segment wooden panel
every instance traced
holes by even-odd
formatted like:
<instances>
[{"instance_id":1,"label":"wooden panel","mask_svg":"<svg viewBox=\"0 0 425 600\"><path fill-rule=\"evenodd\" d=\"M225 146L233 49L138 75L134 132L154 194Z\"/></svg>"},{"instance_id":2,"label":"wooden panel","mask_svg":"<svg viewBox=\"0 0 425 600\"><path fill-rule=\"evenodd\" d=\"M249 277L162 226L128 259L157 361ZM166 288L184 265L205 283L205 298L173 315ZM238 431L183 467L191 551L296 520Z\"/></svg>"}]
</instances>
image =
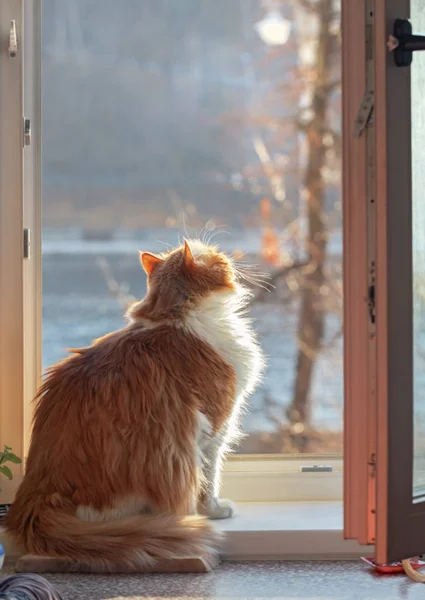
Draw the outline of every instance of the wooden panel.
<instances>
[{"instance_id":1,"label":"wooden panel","mask_svg":"<svg viewBox=\"0 0 425 600\"><path fill-rule=\"evenodd\" d=\"M377 431L378 441L377 464L377 535L376 558L378 562L387 562L421 554L425 551L425 502L413 503L413 325L412 246L412 202L410 69L396 67L385 45L396 18L409 18L409 0L376 0L381 15L376 28L376 126L377 154L377 233L378 255L377 267L378 401L379 426Z\"/></svg>"},{"instance_id":2,"label":"wooden panel","mask_svg":"<svg viewBox=\"0 0 425 600\"><path fill-rule=\"evenodd\" d=\"M10 0L0 3L0 36L3 41L0 53L0 251L0 445L6 444L12 447L16 454L22 456L24 451L23 420L23 201L22 178L22 54L21 50L22 28L22 6L20 0ZM10 20L16 20L19 48L17 56L11 59L7 52ZM5 485L1 498L4 503L11 497L13 487ZM20 471L19 467L15 467L15 473Z\"/></svg>"},{"instance_id":3,"label":"wooden panel","mask_svg":"<svg viewBox=\"0 0 425 600\"><path fill-rule=\"evenodd\" d=\"M343 78L342 92L343 118L343 224L344 246L344 413L344 532L347 539L358 539L363 545L368 542L368 471L369 450L366 424L370 422L369 415L370 410L368 373L367 260L367 219L366 142L365 131L360 137L354 138L355 119L366 89L365 1L342 0Z\"/></svg>"},{"instance_id":4,"label":"wooden panel","mask_svg":"<svg viewBox=\"0 0 425 600\"><path fill-rule=\"evenodd\" d=\"M208 555L158 560L153 564L144 568L136 568L129 565L127 568L122 567L116 570L104 568L100 566L96 567L82 563L77 563L64 559L45 556L27 555L23 556L17 561L15 569L19 573L131 573L208 573L218 566L219 560L217 555L210 554Z\"/></svg>"}]
</instances>

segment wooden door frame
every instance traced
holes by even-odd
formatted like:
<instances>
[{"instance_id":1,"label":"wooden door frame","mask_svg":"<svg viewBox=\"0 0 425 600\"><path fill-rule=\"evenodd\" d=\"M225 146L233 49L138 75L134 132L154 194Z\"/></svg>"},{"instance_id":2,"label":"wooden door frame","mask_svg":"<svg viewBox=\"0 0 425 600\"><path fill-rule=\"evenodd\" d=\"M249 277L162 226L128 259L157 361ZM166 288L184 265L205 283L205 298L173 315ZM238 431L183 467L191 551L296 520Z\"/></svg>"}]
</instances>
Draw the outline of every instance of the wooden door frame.
<instances>
[{"instance_id":1,"label":"wooden door frame","mask_svg":"<svg viewBox=\"0 0 425 600\"><path fill-rule=\"evenodd\" d=\"M368 234L368 214L371 208L368 198L367 153L367 137L373 135L373 127L366 127L360 136L354 136L356 119L366 91L366 61L367 57L366 20L367 0L342 0L342 88L343 138L343 228L344 250L344 461L344 534L347 539L357 539L362 544L374 543L375 533L375 479L370 462L375 450L375 423L376 405L374 399L375 390L374 363L373 357L375 340L370 335L368 300L368 290L369 284L368 269L371 241Z\"/></svg>"}]
</instances>

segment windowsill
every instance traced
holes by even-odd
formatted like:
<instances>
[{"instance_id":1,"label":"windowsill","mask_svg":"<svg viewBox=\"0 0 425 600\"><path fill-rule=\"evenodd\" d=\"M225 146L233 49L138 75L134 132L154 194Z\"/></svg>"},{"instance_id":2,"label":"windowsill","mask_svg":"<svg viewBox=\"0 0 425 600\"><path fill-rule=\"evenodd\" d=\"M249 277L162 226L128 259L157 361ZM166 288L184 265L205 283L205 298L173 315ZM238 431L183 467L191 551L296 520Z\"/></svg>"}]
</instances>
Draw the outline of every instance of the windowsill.
<instances>
[{"instance_id":1,"label":"windowsill","mask_svg":"<svg viewBox=\"0 0 425 600\"><path fill-rule=\"evenodd\" d=\"M295 502L240 502L236 504L237 513L234 518L217 522L225 532L242 531L314 531L322 530L341 531L343 523L343 509L342 502L330 502L299 501Z\"/></svg>"},{"instance_id":2,"label":"windowsill","mask_svg":"<svg viewBox=\"0 0 425 600\"><path fill-rule=\"evenodd\" d=\"M357 542L343 540L343 505L341 501L310 502L273 502L237 503L238 514L232 519L219 522L220 527L227 533L227 542L225 554L227 560L342 560L356 559L362 556L373 556L373 547L360 546Z\"/></svg>"},{"instance_id":3,"label":"windowsill","mask_svg":"<svg viewBox=\"0 0 425 600\"><path fill-rule=\"evenodd\" d=\"M237 503L238 514L232 519L216 522L227 534L224 560L343 560L356 559L364 555L373 557L373 547L359 546L356 542L343 540L342 528L343 524L343 509L342 502L309 502L297 502ZM9 556L20 556L20 552L6 537L4 532L0 527L0 540Z\"/></svg>"}]
</instances>

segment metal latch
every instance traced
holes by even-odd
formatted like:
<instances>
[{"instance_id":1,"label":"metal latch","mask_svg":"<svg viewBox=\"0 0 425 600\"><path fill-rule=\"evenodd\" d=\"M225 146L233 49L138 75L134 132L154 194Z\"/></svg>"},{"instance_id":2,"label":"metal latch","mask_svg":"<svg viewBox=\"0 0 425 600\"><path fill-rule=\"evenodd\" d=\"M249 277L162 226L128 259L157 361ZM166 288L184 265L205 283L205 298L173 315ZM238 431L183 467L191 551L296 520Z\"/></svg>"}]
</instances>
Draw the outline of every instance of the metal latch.
<instances>
[{"instance_id":1,"label":"metal latch","mask_svg":"<svg viewBox=\"0 0 425 600\"><path fill-rule=\"evenodd\" d=\"M302 466L300 471L304 473L309 472L332 472L333 470L332 466L318 465L314 465L310 466Z\"/></svg>"},{"instance_id":2,"label":"metal latch","mask_svg":"<svg viewBox=\"0 0 425 600\"><path fill-rule=\"evenodd\" d=\"M17 55L17 37L16 22L15 20L11 20L10 24L9 37L9 50L8 48L10 58L15 58Z\"/></svg>"},{"instance_id":3,"label":"metal latch","mask_svg":"<svg viewBox=\"0 0 425 600\"><path fill-rule=\"evenodd\" d=\"M412 25L407 19L395 19L393 27L393 33L389 37L387 44L388 50L394 54L394 62L397 67L411 66L414 51L425 51L425 35L414 35L412 32Z\"/></svg>"},{"instance_id":4,"label":"metal latch","mask_svg":"<svg viewBox=\"0 0 425 600\"><path fill-rule=\"evenodd\" d=\"M24 146L29 146L31 143L31 123L30 119L24 119Z\"/></svg>"},{"instance_id":5,"label":"metal latch","mask_svg":"<svg viewBox=\"0 0 425 600\"><path fill-rule=\"evenodd\" d=\"M375 290L375 285L373 284L369 286L368 291L368 301L369 317L372 324L375 324L376 316Z\"/></svg>"},{"instance_id":6,"label":"metal latch","mask_svg":"<svg viewBox=\"0 0 425 600\"><path fill-rule=\"evenodd\" d=\"M359 137L367 125L371 124L373 110L374 106L374 95L373 91L366 91L360 106L355 122L354 137Z\"/></svg>"},{"instance_id":7,"label":"metal latch","mask_svg":"<svg viewBox=\"0 0 425 600\"><path fill-rule=\"evenodd\" d=\"M23 231L23 255L24 259L29 259L30 257L30 241L31 243L30 236L30 229L26 228Z\"/></svg>"}]
</instances>

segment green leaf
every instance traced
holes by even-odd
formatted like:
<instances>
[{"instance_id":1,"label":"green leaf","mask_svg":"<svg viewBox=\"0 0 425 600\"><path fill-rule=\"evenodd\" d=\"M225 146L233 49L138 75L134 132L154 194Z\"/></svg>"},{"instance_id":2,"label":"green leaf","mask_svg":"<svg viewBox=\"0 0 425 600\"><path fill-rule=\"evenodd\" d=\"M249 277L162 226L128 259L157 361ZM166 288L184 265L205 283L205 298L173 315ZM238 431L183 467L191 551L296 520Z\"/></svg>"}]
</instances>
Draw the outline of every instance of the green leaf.
<instances>
[{"instance_id":1,"label":"green leaf","mask_svg":"<svg viewBox=\"0 0 425 600\"><path fill-rule=\"evenodd\" d=\"M12 480L13 476L12 472L7 466L3 465L4 466L0 466L0 473L1 473L6 476L9 480Z\"/></svg>"},{"instance_id":2,"label":"green leaf","mask_svg":"<svg viewBox=\"0 0 425 600\"><path fill-rule=\"evenodd\" d=\"M15 464L19 464L22 462L20 458L19 457L12 453L8 453L6 459L6 460Z\"/></svg>"},{"instance_id":3,"label":"green leaf","mask_svg":"<svg viewBox=\"0 0 425 600\"><path fill-rule=\"evenodd\" d=\"M6 462L8 453L12 449L5 445L4 448L3 452L0 453L0 465L5 462Z\"/></svg>"}]
</instances>

